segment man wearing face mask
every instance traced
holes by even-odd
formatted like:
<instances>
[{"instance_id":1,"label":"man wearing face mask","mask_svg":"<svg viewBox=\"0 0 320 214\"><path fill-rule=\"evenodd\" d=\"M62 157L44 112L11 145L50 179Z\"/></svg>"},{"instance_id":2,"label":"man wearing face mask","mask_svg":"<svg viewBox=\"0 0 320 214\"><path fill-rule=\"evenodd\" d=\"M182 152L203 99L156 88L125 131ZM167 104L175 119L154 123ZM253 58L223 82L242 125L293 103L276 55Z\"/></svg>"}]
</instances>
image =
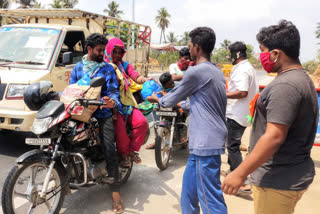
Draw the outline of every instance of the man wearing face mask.
<instances>
[{"instance_id":1,"label":"man wearing face mask","mask_svg":"<svg viewBox=\"0 0 320 214\"><path fill-rule=\"evenodd\" d=\"M222 186L223 191L228 194L236 194L247 176L251 173L251 179L253 183L254 208L255 214L290 214L294 212L295 206L314 179L315 172L314 165L310 155L314 141L318 123L318 110L317 94L313 83L307 73L302 67L299 60L300 42L300 37L298 29L290 22L283 20L277 25L262 28L257 35L257 39L260 44L261 53L260 57L262 65L267 72L278 73L277 77L263 90L260 96L257 100L256 109L250 142L250 153L240 166L227 176Z\"/></svg>"},{"instance_id":2,"label":"man wearing face mask","mask_svg":"<svg viewBox=\"0 0 320 214\"><path fill-rule=\"evenodd\" d=\"M250 115L249 108L249 104L250 102L258 91L258 85L256 81L256 71L248 60L246 52L247 48L243 42L235 42L228 47L230 51L233 66L228 84L227 97L228 98L226 115L227 119L228 137L227 143L228 157L228 163L230 167L230 171L234 170L241 164L242 160L242 155L240 151L241 139L246 127L250 125L250 124L246 118L247 115ZM239 190L239 193L251 193L251 188L247 179L245 183Z\"/></svg>"},{"instance_id":3,"label":"man wearing face mask","mask_svg":"<svg viewBox=\"0 0 320 214\"><path fill-rule=\"evenodd\" d=\"M191 59L190 55L189 48L185 47L179 51L179 58L177 63L173 64L172 63L169 67L170 74L172 75L172 79L177 83L179 83L183 78L184 74L190 65L194 65L193 64L190 60Z\"/></svg>"}]
</instances>

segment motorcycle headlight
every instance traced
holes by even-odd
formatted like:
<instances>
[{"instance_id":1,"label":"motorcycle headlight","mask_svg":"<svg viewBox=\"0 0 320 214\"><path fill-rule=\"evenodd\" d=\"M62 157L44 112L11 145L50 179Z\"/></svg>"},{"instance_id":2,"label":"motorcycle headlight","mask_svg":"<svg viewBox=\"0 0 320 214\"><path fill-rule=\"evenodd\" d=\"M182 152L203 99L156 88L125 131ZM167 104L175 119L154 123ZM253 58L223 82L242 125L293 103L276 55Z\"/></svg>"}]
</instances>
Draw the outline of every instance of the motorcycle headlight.
<instances>
[{"instance_id":1,"label":"motorcycle headlight","mask_svg":"<svg viewBox=\"0 0 320 214\"><path fill-rule=\"evenodd\" d=\"M50 125L53 119L52 117L47 117L49 118L39 119L35 119L33 123L32 130L33 133L37 135L43 134L44 133L49 129L49 125Z\"/></svg>"},{"instance_id":2,"label":"motorcycle headlight","mask_svg":"<svg viewBox=\"0 0 320 214\"><path fill-rule=\"evenodd\" d=\"M23 99L23 95L25 90L29 85L25 84L10 84L7 91L6 99Z\"/></svg>"}]
</instances>

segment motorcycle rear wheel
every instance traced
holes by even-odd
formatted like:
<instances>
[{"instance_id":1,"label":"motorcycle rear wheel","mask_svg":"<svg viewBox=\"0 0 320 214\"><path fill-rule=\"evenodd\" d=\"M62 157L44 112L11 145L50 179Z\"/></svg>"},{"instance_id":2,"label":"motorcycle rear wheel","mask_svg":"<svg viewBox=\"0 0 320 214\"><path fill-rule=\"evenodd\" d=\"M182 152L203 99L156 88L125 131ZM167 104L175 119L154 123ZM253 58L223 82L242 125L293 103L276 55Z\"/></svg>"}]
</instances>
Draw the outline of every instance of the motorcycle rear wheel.
<instances>
[{"instance_id":1,"label":"motorcycle rear wheel","mask_svg":"<svg viewBox=\"0 0 320 214\"><path fill-rule=\"evenodd\" d=\"M58 214L63 204L64 199L65 195L65 187L59 192L55 193L54 191L58 191L60 185L64 184L64 180L63 173L62 169L57 165L53 168L45 201L39 197L38 198L38 194L41 190L43 183L44 179L39 179L38 175L40 174L45 175L49 166L45 162L37 161L32 162L24 163L14 166L7 177L3 187L2 194L2 206L4 214L27 214L31 213L36 214ZM27 182L27 187L26 189L21 186ZM28 177L28 170L31 169L31 173Z\"/></svg>"},{"instance_id":2,"label":"motorcycle rear wheel","mask_svg":"<svg viewBox=\"0 0 320 214\"><path fill-rule=\"evenodd\" d=\"M169 144L170 142L170 136L171 134L169 129L165 127L158 127L156 131L155 153L155 157L157 166L160 170L164 170L168 167L171 155L171 149Z\"/></svg>"}]
</instances>

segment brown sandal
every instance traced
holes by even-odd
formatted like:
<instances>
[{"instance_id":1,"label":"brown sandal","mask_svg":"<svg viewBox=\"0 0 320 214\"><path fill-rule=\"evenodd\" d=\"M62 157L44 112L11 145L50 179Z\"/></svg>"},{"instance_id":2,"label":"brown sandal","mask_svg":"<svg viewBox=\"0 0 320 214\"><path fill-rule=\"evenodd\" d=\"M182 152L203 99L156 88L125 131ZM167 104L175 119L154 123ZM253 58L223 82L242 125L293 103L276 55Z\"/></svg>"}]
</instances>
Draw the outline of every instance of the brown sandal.
<instances>
[{"instance_id":1,"label":"brown sandal","mask_svg":"<svg viewBox=\"0 0 320 214\"><path fill-rule=\"evenodd\" d=\"M140 157L139 158L139 153L135 152L131 152L130 154L131 158L131 160L137 164L140 164L142 161Z\"/></svg>"},{"instance_id":2,"label":"brown sandal","mask_svg":"<svg viewBox=\"0 0 320 214\"><path fill-rule=\"evenodd\" d=\"M122 167L131 167L131 157L128 155L123 155L121 159L120 164Z\"/></svg>"},{"instance_id":3,"label":"brown sandal","mask_svg":"<svg viewBox=\"0 0 320 214\"><path fill-rule=\"evenodd\" d=\"M114 213L118 214L122 214L124 211L124 209L122 201L121 200L118 202L112 201L112 208Z\"/></svg>"}]
</instances>

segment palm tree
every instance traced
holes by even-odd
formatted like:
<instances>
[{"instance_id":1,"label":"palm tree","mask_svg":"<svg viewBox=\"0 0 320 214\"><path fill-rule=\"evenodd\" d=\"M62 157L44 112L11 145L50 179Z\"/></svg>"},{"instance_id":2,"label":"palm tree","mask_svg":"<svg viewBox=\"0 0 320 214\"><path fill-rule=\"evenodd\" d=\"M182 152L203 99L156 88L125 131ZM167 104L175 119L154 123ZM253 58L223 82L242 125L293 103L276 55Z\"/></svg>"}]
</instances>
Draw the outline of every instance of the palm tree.
<instances>
[{"instance_id":1,"label":"palm tree","mask_svg":"<svg viewBox=\"0 0 320 214\"><path fill-rule=\"evenodd\" d=\"M108 13L108 16L119 18L120 18L120 14L123 14L123 11L119 10L118 11L119 5L116 1L112 1L112 2L108 4L108 8L103 11L103 12Z\"/></svg>"},{"instance_id":2,"label":"palm tree","mask_svg":"<svg viewBox=\"0 0 320 214\"><path fill-rule=\"evenodd\" d=\"M168 12L166 8L160 8L162 9L158 10L158 15L156 17L156 24L158 24L158 26L161 30L160 41L160 45L161 43L162 35L164 38L165 44L166 42L165 33L165 29L168 28L168 27L170 23L169 19L171 16Z\"/></svg>"},{"instance_id":3,"label":"palm tree","mask_svg":"<svg viewBox=\"0 0 320 214\"><path fill-rule=\"evenodd\" d=\"M167 37L168 42L172 43L173 44L177 43L178 40L174 33L175 32L169 32L169 36L168 34Z\"/></svg>"},{"instance_id":4,"label":"palm tree","mask_svg":"<svg viewBox=\"0 0 320 214\"><path fill-rule=\"evenodd\" d=\"M181 38L180 42L182 46L187 46L188 45L190 41L189 32L184 32L182 36L182 40Z\"/></svg>"},{"instance_id":5,"label":"palm tree","mask_svg":"<svg viewBox=\"0 0 320 214\"><path fill-rule=\"evenodd\" d=\"M228 47L231 43L231 41L226 39L221 43L220 42L221 47L225 49L226 50L228 50Z\"/></svg>"},{"instance_id":6,"label":"palm tree","mask_svg":"<svg viewBox=\"0 0 320 214\"><path fill-rule=\"evenodd\" d=\"M43 8L42 4L40 2L36 1L35 2L33 6L33 8L39 8L37 9Z\"/></svg>"},{"instance_id":7,"label":"palm tree","mask_svg":"<svg viewBox=\"0 0 320 214\"><path fill-rule=\"evenodd\" d=\"M17 8L25 8L23 9L28 8L32 8L34 4L32 4L36 1L34 0L18 0L15 2L21 5Z\"/></svg>"},{"instance_id":8,"label":"palm tree","mask_svg":"<svg viewBox=\"0 0 320 214\"><path fill-rule=\"evenodd\" d=\"M78 0L63 0L63 7L66 8L74 8L75 5L78 4Z\"/></svg>"},{"instance_id":9,"label":"palm tree","mask_svg":"<svg viewBox=\"0 0 320 214\"><path fill-rule=\"evenodd\" d=\"M8 0L0 0L0 8L7 9L9 7L9 3ZM0 27L2 24L2 16L0 16Z\"/></svg>"},{"instance_id":10,"label":"palm tree","mask_svg":"<svg viewBox=\"0 0 320 214\"><path fill-rule=\"evenodd\" d=\"M74 8L75 5L78 4L78 0L53 0L55 1L51 4L49 5L53 8Z\"/></svg>"},{"instance_id":11,"label":"palm tree","mask_svg":"<svg viewBox=\"0 0 320 214\"><path fill-rule=\"evenodd\" d=\"M320 22L317 23L317 28L315 29L317 29L315 33L316 34L316 38L319 39L320 39Z\"/></svg>"},{"instance_id":12,"label":"palm tree","mask_svg":"<svg viewBox=\"0 0 320 214\"><path fill-rule=\"evenodd\" d=\"M51 4L49 5L53 8L63 8L63 1L61 0L53 0L55 1Z\"/></svg>"}]
</instances>

